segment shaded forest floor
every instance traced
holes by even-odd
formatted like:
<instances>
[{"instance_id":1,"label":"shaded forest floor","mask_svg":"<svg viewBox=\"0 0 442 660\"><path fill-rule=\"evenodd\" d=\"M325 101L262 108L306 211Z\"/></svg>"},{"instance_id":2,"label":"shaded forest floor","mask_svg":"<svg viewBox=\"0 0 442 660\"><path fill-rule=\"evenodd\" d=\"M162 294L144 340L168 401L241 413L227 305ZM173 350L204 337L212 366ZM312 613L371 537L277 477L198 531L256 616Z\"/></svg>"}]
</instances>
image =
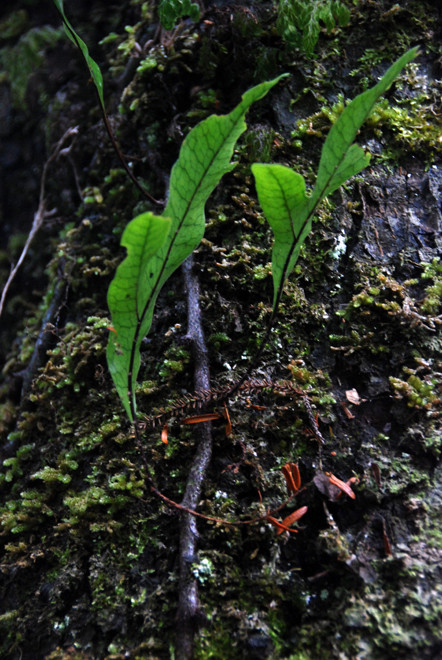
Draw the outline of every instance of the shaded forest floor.
<instances>
[{"instance_id":1,"label":"shaded forest floor","mask_svg":"<svg viewBox=\"0 0 442 660\"><path fill-rule=\"evenodd\" d=\"M214 449L198 510L206 515L233 520L258 517L288 497L281 467L288 462L298 463L304 489L285 512L308 505L295 535L278 535L268 522L234 528L198 519L198 555L191 558L202 612L195 634L194 658L374 659L442 657L441 514L441 265L440 18L433 2L365 0L352 4L349 26L322 33L312 58L285 42L276 29L276 9L269 3L209 5L197 24L185 19L173 33L159 30L155 12L148 3L76 2L65 10L104 71L106 101L112 126L134 172L157 199L165 199L169 173L186 132L209 114L230 112L248 87L288 71L289 75L247 114L247 130L235 150L236 169L225 176L206 207L207 230L195 257L213 389L232 384L242 376L265 331L272 305L271 236L256 198L249 166L256 161L289 164L312 184L325 136L343 103L373 84L406 49L419 44L421 50L364 126L357 140L372 152L371 166L324 202L283 297L278 322L253 378L273 382L288 381L307 394L326 444L319 444L302 397L270 387L228 401L233 433L226 437L224 422L213 426ZM38 204L43 164L67 130L79 126L65 153L49 166L44 195L48 213L9 292L1 321L0 471L0 657L12 659L174 658L178 591L179 514L152 495L133 435L108 373L105 353L110 323L106 290L125 252L118 244L128 220L150 207L124 173L105 134L95 96L79 54L64 37L51 3L6 3L0 14L1 173L0 281L5 282L27 238ZM153 415L194 390L192 355L185 341L187 318L182 276L178 270L160 293L151 332L143 343L137 405L145 415ZM168 445L161 444L159 428L147 430L143 438L151 478L172 499L181 500L200 431L170 422ZM354 501L328 485L325 472L352 483Z\"/></svg>"}]
</instances>

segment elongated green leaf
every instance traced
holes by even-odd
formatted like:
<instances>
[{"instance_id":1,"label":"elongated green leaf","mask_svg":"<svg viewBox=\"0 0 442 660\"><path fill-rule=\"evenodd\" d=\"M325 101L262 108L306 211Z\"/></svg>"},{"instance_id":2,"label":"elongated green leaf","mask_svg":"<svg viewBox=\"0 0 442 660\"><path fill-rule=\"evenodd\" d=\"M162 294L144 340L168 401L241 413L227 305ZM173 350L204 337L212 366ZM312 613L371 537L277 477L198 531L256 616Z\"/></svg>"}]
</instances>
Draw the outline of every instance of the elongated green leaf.
<instances>
[{"instance_id":1,"label":"elongated green leaf","mask_svg":"<svg viewBox=\"0 0 442 660\"><path fill-rule=\"evenodd\" d=\"M347 180L367 167L371 159L370 154L365 152L358 144L352 144L331 176L329 182L325 178L321 183L316 182L315 190L319 200L321 200L334 191Z\"/></svg>"},{"instance_id":2,"label":"elongated green leaf","mask_svg":"<svg viewBox=\"0 0 442 660\"><path fill-rule=\"evenodd\" d=\"M90 55L88 48L84 41L79 36L75 31L65 14L63 4L63 0L53 0L56 7L62 18L67 35L76 46L80 49L88 67L93 81L97 90L100 102L104 110L103 83L103 79L100 68Z\"/></svg>"},{"instance_id":3,"label":"elongated green leaf","mask_svg":"<svg viewBox=\"0 0 442 660\"><path fill-rule=\"evenodd\" d=\"M139 348L143 335L137 330L142 322L142 313L145 305L144 284L154 277L153 260L155 254L165 242L170 230L171 221L167 218L156 216L148 212L135 217L127 226L122 236L121 245L127 248L127 257L120 265L108 291L108 304L111 311L113 327L107 349L108 366L118 392L129 417L134 403L130 401L133 396L133 387L140 364Z\"/></svg>"},{"instance_id":4,"label":"elongated green leaf","mask_svg":"<svg viewBox=\"0 0 442 660\"><path fill-rule=\"evenodd\" d=\"M389 88L404 66L417 55L418 49L414 48L406 53L390 67L378 83L373 87L355 98L346 108L330 130L323 147L314 189L311 196L306 195L304 178L286 166L255 164L251 168L255 177L259 201L274 233L274 240L272 258L272 268L274 285L273 314L276 313L285 280L289 275L297 260L301 246L311 229L314 213L320 202L348 179L358 173L368 165L370 158L361 147L353 143L358 131L372 110L381 95Z\"/></svg>"},{"instance_id":5,"label":"elongated green leaf","mask_svg":"<svg viewBox=\"0 0 442 660\"><path fill-rule=\"evenodd\" d=\"M203 237L205 225L204 207L209 196L223 175L235 166L230 162L236 141L246 128L244 117L251 104L262 98L278 81L281 77L256 86L246 92L238 106L226 116L211 116L196 126L188 135L183 142L178 159L171 171L169 198L163 217L170 219L170 227L164 242L161 225L156 224L159 219L149 214L149 220L134 219L129 225L123 236L124 244L128 250L128 255L118 269L109 291L108 301L115 333L110 333L107 356L109 367L119 394L131 420L135 419L136 407L134 391L140 363L139 348L142 339L149 331L156 299L164 283L198 245ZM152 247L150 242L156 238L159 230L162 238ZM148 256L143 255L143 249L148 249Z\"/></svg>"},{"instance_id":6,"label":"elongated green leaf","mask_svg":"<svg viewBox=\"0 0 442 660\"><path fill-rule=\"evenodd\" d=\"M357 96L346 108L330 130L323 147L313 196L319 199L337 189L344 181L343 175L345 170L347 177L353 176L363 169L367 164L362 155L362 150L356 146L350 149L360 128L367 118L381 95L386 92L397 77L404 66L417 56L418 48L413 48L406 53L393 64L374 87Z\"/></svg>"},{"instance_id":7,"label":"elongated green leaf","mask_svg":"<svg viewBox=\"0 0 442 660\"><path fill-rule=\"evenodd\" d=\"M260 204L274 233L274 240L272 254L272 269L274 284L274 307L280 284L287 277L285 270L289 253L291 253L291 261L296 260L301 246L311 227L311 217L309 222L305 222L309 211L309 200L305 191L305 181L303 177L289 168L278 164L253 164L252 169L255 180Z\"/></svg>"}]
</instances>

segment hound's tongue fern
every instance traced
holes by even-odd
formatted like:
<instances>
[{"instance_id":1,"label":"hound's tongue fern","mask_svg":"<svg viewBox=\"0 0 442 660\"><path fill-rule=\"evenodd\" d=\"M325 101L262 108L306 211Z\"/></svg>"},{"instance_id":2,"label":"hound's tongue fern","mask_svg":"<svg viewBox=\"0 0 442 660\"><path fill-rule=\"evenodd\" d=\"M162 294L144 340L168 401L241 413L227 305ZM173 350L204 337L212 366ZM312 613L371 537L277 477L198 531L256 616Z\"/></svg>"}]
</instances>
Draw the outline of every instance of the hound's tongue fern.
<instances>
[{"instance_id":1,"label":"hound's tongue fern","mask_svg":"<svg viewBox=\"0 0 442 660\"><path fill-rule=\"evenodd\" d=\"M417 55L417 47L410 50L392 65L376 85L353 99L345 109L330 130L322 149L319 167L314 188L310 196L306 194L305 182L302 176L287 167L275 164L253 164L252 169L255 178L259 201L273 231L274 239L272 258L272 270L274 283L273 316L275 316L285 280L290 274L297 260L301 246L311 229L314 214L321 201L347 180L365 168L370 163L370 156L358 145L353 143L360 128L371 112L378 99L390 86L397 77L404 66Z\"/></svg>"},{"instance_id":2,"label":"hound's tongue fern","mask_svg":"<svg viewBox=\"0 0 442 660\"><path fill-rule=\"evenodd\" d=\"M127 250L127 256L118 268L108 292L108 302L113 324L107 351L108 365L117 390L130 420L136 421L135 385L140 365L140 343L150 328L156 299L164 283L198 245L204 235L205 221L204 210L206 202L223 175L234 168L231 159L236 142L246 128L245 115L252 104L265 96L283 75L271 81L259 84L246 92L234 110L225 116L212 115L194 128L184 140L178 159L171 171L168 204L160 217L148 212L134 218L123 233L121 243ZM344 110L331 129L323 146L316 180L312 193L307 195L304 178L290 168L276 164L252 164L259 201L274 233L272 264L274 286L273 311L265 337L267 337L274 320L285 282L297 261L302 244L311 230L314 213L323 199L368 165L371 157L353 141L381 95L390 87L404 66L417 56L418 48L412 48L393 64L375 86L356 97ZM64 13L62 0L53 0L62 17L68 35L81 51L96 87L105 118L102 75L98 65L90 56L87 46L76 33Z\"/></svg>"},{"instance_id":3,"label":"hound's tongue fern","mask_svg":"<svg viewBox=\"0 0 442 660\"><path fill-rule=\"evenodd\" d=\"M224 174L235 166L230 162L236 141L246 127L244 116L251 104L260 99L278 82L278 78L254 87L245 93L240 104L228 115L210 117L196 126L183 141L178 160L172 169L168 204L161 218L146 212L132 220L123 235L122 242L129 253L118 269L108 293L108 301L115 333L111 333L107 353L109 367L118 392L132 422L136 416L135 385L140 363L140 342L150 329L154 307L159 291L169 277L198 245L203 236L205 224L204 209L207 199ZM315 185L311 195L306 194L304 177L287 167L275 164L256 164L252 166L260 203L274 233L272 261L274 292L272 323L281 297L285 281L296 263L301 246L311 229L314 214L321 201L343 183L368 165L370 157L361 147L353 143L358 131L379 98L390 86L405 65L416 56L417 50L413 48L389 68L377 85L358 96L347 106L330 131L323 147Z\"/></svg>"},{"instance_id":4,"label":"hound's tongue fern","mask_svg":"<svg viewBox=\"0 0 442 660\"><path fill-rule=\"evenodd\" d=\"M168 204L161 217L146 213L137 217L130 222L122 237L122 245L128 249L127 257L119 267L108 291L108 302L115 333L111 333L107 353L109 369L124 406L131 420L135 420L136 408L134 390L140 363L139 349L141 341L150 329L154 307L159 291L170 276L199 244L204 234L205 224L204 207L209 196L224 174L233 169L231 159L236 142L246 128L244 117L251 104L260 99L279 81L280 77L256 86L246 92L238 106L228 115L220 116L212 115L194 128L183 142L178 159L171 172L169 197Z\"/></svg>"}]
</instances>

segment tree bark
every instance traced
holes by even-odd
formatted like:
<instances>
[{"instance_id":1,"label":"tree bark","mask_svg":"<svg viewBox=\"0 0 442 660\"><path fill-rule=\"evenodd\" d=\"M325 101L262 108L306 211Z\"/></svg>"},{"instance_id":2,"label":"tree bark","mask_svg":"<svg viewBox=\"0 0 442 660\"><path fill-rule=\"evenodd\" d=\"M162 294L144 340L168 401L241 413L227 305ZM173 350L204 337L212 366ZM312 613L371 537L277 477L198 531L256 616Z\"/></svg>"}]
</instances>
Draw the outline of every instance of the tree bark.
<instances>
[{"instance_id":1,"label":"tree bark","mask_svg":"<svg viewBox=\"0 0 442 660\"><path fill-rule=\"evenodd\" d=\"M5 284L30 234L37 208L55 209L39 227L5 296L1 319L0 471L0 656L11 660L72 658L358 658L437 658L441 654L439 493L441 484L440 374L441 274L440 64L436 54L440 28L434 2L350 1L350 24L328 31L323 23L312 57L281 37L273 3L208 5L197 23L184 18L173 32L165 32L142 4L66 3L66 12L102 68L109 123L132 172L155 199L164 199L164 185L185 134L200 120L213 113L228 113L249 87L287 71L290 75L247 113L247 129L235 152L236 169L225 175L206 207L206 237L182 271L172 276L158 297L152 328L142 345L137 407L143 415L169 419L169 445L161 443L159 429L149 427L141 438L145 463L108 373L105 353L110 324L106 292L124 253L118 242L129 219L147 209L157 212L127 177L107 137L83 60L59 30L59 19L48 3L10 3L1 8L0 157L0 281ZM272 305L272 235L256 199L250 167L253 162L278 162L295 168L312 186L324 138L344 102L374 84L396 58L415 43L422 44L420 55L380 103L357 138L372 154L371 166L325 201L282 297L279 315L252 378L261 383L228 399L233 434L209 422L186 427L166 416L186 398L189 415L194 390L224 391L240 380L265 336ZM278 516L276 525L303 506L309 508L290 535L261 518L288 499L282 466L297 463L302 487ZM201 521L155 497L152 483L171 500L209 517L261 522L236 528ZM67 156L50 165L41 197L44 164L66 131L78 126L78 135Z\"/></svg>"}]
</instances>

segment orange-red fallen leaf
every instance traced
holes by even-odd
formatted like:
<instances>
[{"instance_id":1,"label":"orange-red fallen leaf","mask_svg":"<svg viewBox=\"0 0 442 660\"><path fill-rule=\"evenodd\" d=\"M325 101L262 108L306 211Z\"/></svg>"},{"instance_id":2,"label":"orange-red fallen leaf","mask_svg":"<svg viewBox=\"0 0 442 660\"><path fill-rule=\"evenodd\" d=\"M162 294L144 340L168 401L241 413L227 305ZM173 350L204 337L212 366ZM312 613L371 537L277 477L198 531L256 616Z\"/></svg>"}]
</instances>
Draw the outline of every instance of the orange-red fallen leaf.
<instances>
[{"instance_id":1,"label":"orange-red fallen leaf","mask_svg":"<svg viewBox=\"0 0 442 660\"><path fill-rule=\"evenodd\" d=\"M355 499L356 497L355 493L352 490L348 484L348 483L344 482L336 477L335 475L331 474L327 474L330 483L338 487L338 488L352 499Z\"/></svg>"},{"instance_id":2,"label":"orange-red fallen leaf","mask_svg":"<svg viewBox=\"0 0 442 660\"><path fill-rule=\"evenodd\" d=\"M341 401L340 403L343 410L345 414L348 419L354 419L355 417L350 411L345 404L345 403Z\"/></svg>"},{"instance_id":3,"label":"orange-red fallen leaf","mask_svg":"<svg viewBox=\"0 0 442 660\"><path fill-rule=\"evenodd\" d=\"M384 547L385 555L388 557L393 556L393 552L392 551L390 542L385 532L383 535Z\"/></svg>"},{"instance_id":4,"label":"orange-red fallen leaf","mask_svg":"<svg viewBox=\"0 0 442 660\"><path fill-rule=\"evenodd\" d=\"M181 420L181 424L196 424L219 419L223 416L215 412L213 413L206 413L194 416L187 417Z\"/></svg>"},{"instance_id":5,"label":"orange-red fallen leaf","mask_svg":"<svg viewBox=\"0 0 442 660\"><path fill-rule=\"evenodd\" d=\"M232 427L230 417L228 410L226 405L224 405L224 416L226 421L225 434L227 436L231 435Z\"/></svg>"},{"instance_id":6,"label":"orange-red fallen leaf","mask_svg":"<svg viewBox=\"0 0 442 660\"><path fill-rule=\"evenodd\" d=\"M287 488L289 494L296 493L297 489L290 468L290 464L285 464L281 469L286 482Z\"/></svg>"},{"instance_id":7,"label":"orange-red fallen leaf","mask_svg":"<svg viewBox=\"0 0 442 660\"><path fill-rule=\"evenodd\" d=\"M295 494L299 489L301 485L301 479L299 469L297 464L292 463L288 463L281 467L286 483L289 494Z\"/></svg>"},{"instance_id":8,"label":"orange-red fallen leaf","mask_svg":"<svg viewBox=\"0 0 442 660\"><path fill-rule=\"evenodd\" d=\"M165 424L162 430L161 435L161 440L164 444L168 444L168 424Z\"/></svg>"},{"instance_id":9,"label":"orange-red fallen leaf","mask_svg":"<svg viewBox=\"0 0 442 660\"><path fill-rule=\"evenodd\" d=\"M382 520L383 534L383 540L385 555L388 557L393 556L393 554L390 541L387 532L386 527L385 520Z\"/></svg>"},{"instance_id":10,"label":"orange-red fallen leaf","mask_svg":"<svg viewBox=\"0 0 442 660\"><path fill-rule=\"evenodd\" d=\"M290 468L295 484L295 485L298 490L301 486L301 478L299 469L297 464L293 463L290 464Z\"/></svg>"},{"instance_id":11,"label":"orange-red fallen leaf","mask_svg":"<svg viewBox=\"0 0 442 660\"><path fill-rule=\"evenodd\" d=\"M287 528L302 517L307 512L308 508L307 506L304 506L293 512L282 521L282 525ZM283 529L278 529L276 534L278 535L282 533ZM292 531L297 531L295 530L289 530Z\"/></svg>"},{"instance_id":12,"label":"orange-red fallen leaf","mask_svg":"<svg viewBox=\"0 0 442 660\"><path fill-rule=\"evenodd\" d=\"M297 533L298 530L292 529L283 525L283 524L271 516L267 516L267 520L274 526L278 528L277 535L281 534L284 531Z\"/></svg>"}]
</instances>

